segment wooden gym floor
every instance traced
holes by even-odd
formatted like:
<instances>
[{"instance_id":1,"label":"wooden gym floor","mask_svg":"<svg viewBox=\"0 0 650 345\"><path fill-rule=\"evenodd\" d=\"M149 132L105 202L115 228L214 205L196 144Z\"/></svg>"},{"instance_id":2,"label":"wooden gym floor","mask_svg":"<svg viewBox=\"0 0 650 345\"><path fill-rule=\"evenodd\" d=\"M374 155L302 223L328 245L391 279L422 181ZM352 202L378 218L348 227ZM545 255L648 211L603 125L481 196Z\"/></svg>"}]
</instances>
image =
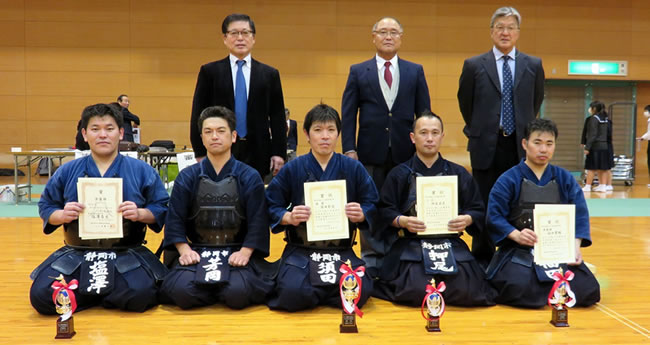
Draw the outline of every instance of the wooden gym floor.
<instances>
[{"instance_id":1,"label":"wooden gym floor","mask_svg":"<svg viewBox=\"0 0 650 345\"><path fill-rule=\"evenodd\" d=\"M650 342L650 218L649 211L645 217L591 217L593 246L583 249L584 260L596 266L596 275L601 285L601 302L594 307L571 309L569 315L570 328L556 328L549 324L551 313L549 309L529 310L500 306L485 308L448 307L441 321L442 333L427 333L418 308L403 307L372 297L363 309L365 316L357 319L359 334L340 334L338 329L341 318L341 310L327 307L296 313L271 311L265 306L257 306L236 312L220 305L188 311L169 306L159 306L141 314L96 308L74 314L77 334L72 340L54 340L56 317L39 315L30 306L28 294L30 284L29 273L63 242L58 231L48 237L42 233L40 218L1 218L0 223L0 241L5 244L0 260L0 304L4 320L0 327L0 344L39 344L62 343L91 344L398 344L440 343L445 344L645 344ZM632 187L616 186L616 192L604 196L608 198L650 198L646 177L638 179ZM273 235L270 260L278 259L284 243L279 235ZM149 247L155 250L163 236L148 232ZM603 197L592 193L586 197Z\"/></svg>"}]
</instances>

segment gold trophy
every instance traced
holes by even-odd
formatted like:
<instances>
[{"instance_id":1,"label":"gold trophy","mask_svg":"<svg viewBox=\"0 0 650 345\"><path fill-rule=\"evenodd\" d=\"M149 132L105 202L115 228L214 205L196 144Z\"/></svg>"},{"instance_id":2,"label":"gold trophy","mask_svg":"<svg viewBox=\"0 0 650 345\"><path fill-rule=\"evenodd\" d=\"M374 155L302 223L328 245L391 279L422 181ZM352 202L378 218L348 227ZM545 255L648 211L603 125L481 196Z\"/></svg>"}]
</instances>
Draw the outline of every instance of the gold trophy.
<instances>
[{"instance_id":1,"label":"gold trophy","mask_svg":"<svg viewBox=\"0 0 650 345\"><path fill-rule=\"evenodd\" d=\"M340 293L342 301L343 310L342 311L342 321L340 325L340 333L358 333L358 329L356 323L356 315L362 316L363 314L356 305L360 297L361 287L361 278L364 274L365 267L359 267L355 270L352 270L351 261L347 259L346 263L342 264L340 270L343 274L340 281Z\"/></svg>"},{"instance_id":2,"label":"gold trophy","mask_svg":"<svg viewBox=\"0 0 650 345\"><path fill-rule=\"evenodd\" d=\"M561 267L558 272L553 273L553 279L556 280L549 295L548 303L552 311L552 317L550 323L557 327L569 327L568 320L568 308L573 306L576 302L575 296L570 287L569 280L572 280L574 276L573 272L568 271L564 275Z\"/></svg>"},{"instance_id":3,"label":"gold trophy","mask_svg":"<svg viewBox=\"0 0 650 345\"><path fill-rule=\"evenodd\" d=\"M57 320L57 333L54 339L68 339L73 337L76 333L74 329L74 321L72 314L75 310L77 306L75 296L72 290L77 288L78 284L77 280L73 280L68 284L61 273L56 279L51 286L54 290L53 295L53 300L57 313L61 315Z\"/></svg>"},{"instance_id":4,"label":"gold trophy","mask_svg":"<svg viewBox=\"0 0 650 345\"><path fill-rule=\"evenodd\" d=\"M444 282L440 282L436 288L436 284L435 279L432 278L429 285L427 285L426 291L427 293L424 298L421 309L422 316L428 321L425 328L428 332L441 332L440 325L440 319L445 310L445 304L444 299L441 293L447 288ZM426 306L426 314L425 311L425 304Z\"/></svg>"}]
</instances>

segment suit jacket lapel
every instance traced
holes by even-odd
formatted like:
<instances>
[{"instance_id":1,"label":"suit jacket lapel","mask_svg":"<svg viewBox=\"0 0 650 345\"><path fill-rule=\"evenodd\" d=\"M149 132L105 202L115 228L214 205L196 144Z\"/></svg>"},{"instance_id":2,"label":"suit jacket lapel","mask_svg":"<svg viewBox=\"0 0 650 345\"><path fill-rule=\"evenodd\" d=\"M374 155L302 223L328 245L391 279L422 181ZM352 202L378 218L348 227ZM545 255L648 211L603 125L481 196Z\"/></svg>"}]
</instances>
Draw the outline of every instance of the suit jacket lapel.
<instances>
[{"instance_id":1,"label":"suit jacket lapel","mask_svg":"<svg viewBox=\"0 0 650 345\"><path fill-rule=\"evenodd\" d=\"M377 63L374 57L370 60L366 62L366 77L368 80L368 82L372 89L379 104L383 104L386 109L389 110L387 106L386 101L381 90L378 74Z\"/></svg>"},{"instance_id":2,"label":"suit jacket lapel","mask_svg":"<svg viewBox=\"0 0 650 345\"><path fill-rule=\"evenodd\" d=\"M515 82L513 86L516 91L516 89L519 83L522 78L523 74L527 67L528 63L528 56L522 53L518 52L515 61L516 62L515 67Z\"/></svg>"},{"instance_id":3,"label":"suit jacket lapel","mask_svg":"<svg viewBox=\"0 0 650 345\"><path fill-rule=\"evenodd\" d=\"M231 104L230 105L231 108L234 109L234 92L232 76L232 72L230 64L230 60L228 56L225 59L221 60L221 65L220 67L221 71L220 75L223 76L220 82L225 83L224 87L227 92L228 99Z\"/></svg>"},{"instance_id":4,"label":"suit jacket lapel","mask_svg":"<svg viewBox=\"0 0 650 345\"><path fill-rule=\"evenodd\" d=\"M248 90L248 105L247 109L251 110L251 99L254 99L254 92L256 92L259 87L259 83L261 83L262 79L259 74L259 62L251 58L251 68L250 79L249 84L250 90Z\"/></svg>"},{"instance_id":5,"label":"suit jacket lapel","mask_svg":"<svg viewBox=\"0 0 650 345\"><path fill-rule=\"evenodd\" d=\"M494 55L492 51L490 51L483 55L482 62L485 69L490 79L493 83L497 90L501 93L501 87L499 79L496 65L496 61Z\"/></svg>"}]
</instances>

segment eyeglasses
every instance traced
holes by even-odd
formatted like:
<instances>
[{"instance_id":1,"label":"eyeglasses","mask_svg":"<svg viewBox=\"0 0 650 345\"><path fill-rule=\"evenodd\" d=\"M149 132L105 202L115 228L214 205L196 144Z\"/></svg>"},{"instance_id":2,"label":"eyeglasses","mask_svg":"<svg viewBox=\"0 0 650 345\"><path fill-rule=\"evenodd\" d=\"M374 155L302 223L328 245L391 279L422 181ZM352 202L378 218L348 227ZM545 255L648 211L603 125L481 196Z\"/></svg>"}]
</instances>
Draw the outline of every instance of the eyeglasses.
<instances>
[{"instance_id":1,"label":"eyeglasses","mask_svg":"<svg viewBox=\"0 0 650 345\"><path fill-rule=\"evenodd\" d=\"M494 26L493 29L494 30L497 32L506 32L506 31L510 32L514 32L519 31L519 27L511 26L505 26L497 25L499 26Z\"/></svg>"},{"instance_id":2,"label":"eyeglasses","mask_svg":"<svg viewBox=\"0 0 650 345\"><path fill-rule=\"evenodd\" d=\"M377 36L381 37L385 37L389 35L393 38L397 38L401 37L402 33L396 30L386 31L388 30L382 30L380 31L373 31Z\"/></svg>"},{"instance_id":3,"label":"eyeglasses","mask_svg":"<svg viewBox=\"0 0 650 345\"><path fill-rule=\"evenodd\" d=\"M226 32L226 35L231 38L237 38L240 34L242 37L243 38L250 38L253 34L253 32L248 30L244 30L240 31L233 30L231 31Z\"/></svg>"}]
</instances>

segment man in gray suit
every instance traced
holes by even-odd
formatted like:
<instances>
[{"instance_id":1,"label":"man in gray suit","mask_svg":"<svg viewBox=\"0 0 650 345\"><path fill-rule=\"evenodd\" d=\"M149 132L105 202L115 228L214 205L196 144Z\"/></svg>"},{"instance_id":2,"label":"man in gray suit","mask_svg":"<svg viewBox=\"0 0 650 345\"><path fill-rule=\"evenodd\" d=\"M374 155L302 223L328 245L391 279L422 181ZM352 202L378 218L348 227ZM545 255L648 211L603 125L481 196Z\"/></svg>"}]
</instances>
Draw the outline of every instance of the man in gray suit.
<instances>
[{"instance_id":1,"label":"man in gray suit","mask_svg":"<svg viewBox=\"0 0 650 345\"><path fill-rule=\"evenodd\" d=\"M486 205L491 188L501 174L518 163L525 156L520 144L527 124L536 118L544 97L544 72L540 58L524 54L515 48L520 33L521 16L517 10L512 7L503 7L496 10L491 19L491 35L494 45L491 51L465 60L459 83L458 97L459 105L465 124L463 131L467 137L473 175L478 183L484 201ZM479 262L488 263L494 251L494 246L486 236L472 244L472 252Z\"/></svg>"}]
</instances>

